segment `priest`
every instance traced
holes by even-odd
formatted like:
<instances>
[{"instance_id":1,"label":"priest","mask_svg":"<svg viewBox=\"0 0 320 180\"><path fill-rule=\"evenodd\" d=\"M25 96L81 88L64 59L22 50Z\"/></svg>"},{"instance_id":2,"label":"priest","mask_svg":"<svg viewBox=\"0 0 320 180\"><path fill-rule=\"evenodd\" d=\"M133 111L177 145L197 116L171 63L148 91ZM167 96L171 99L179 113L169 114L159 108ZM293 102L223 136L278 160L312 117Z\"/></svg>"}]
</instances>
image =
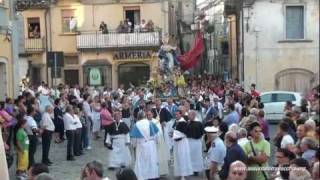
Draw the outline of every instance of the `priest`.
<instances>
[{"instance_id":1,"label":"priest","mask_svg":"<svg viewBox=\"0 0 320 180\"><path fill-rule=\"evenodd\" d=\"M192 166L194 174L195 175L197 176L200 171L201 173L204 169L203 155L202 152L203 152L202 147L202 137L204 133L204 129L202 123L198 121L196 121L196 111L192 110L189 113L189 117L187 134L189 145L190 152L192 152L191 158Z\"/></svg>"},{"instance_id":2,"label":"priest","mask_svg":"<svg viewBox=\"0 0 320 180\"><path fill-rule=\"evenodd\" d=\"M175 114L175 121L174 125L173 138L172 136L174 143L173 147L174 161L174 175L175 177L184 178L184 177L192 175L193 173L191 158L191 157L188 140L186 134L187 136L188 129L188 125L186 121L182 116L182 114L181 110L177 110Z\"/></svg>"},{"instance_id":3,"label":"priest","mask_svg":"<svg viewBox=\"0 0 320 180\"><path fill-rule=\"evenodd\" d=\"M137 120L138 120L131 130L130 135L132 139L132 143L135 148L136 156L135 164L134 166L134 170L139 180L154 179L159 178L158 155L157 157L157 134L159 130L155 124L145 118L145 112L140 110L137 114Z\"/></svg>"},{"instance_id":4,"label":"priest","mask_svg":"<svg viewBox=\"0 0 320 180\"><path fill-rule=\"evenodd\" d=\"M165 142L163 131L163 125L160 121L160 119L158 115L156 119L154 117L153 119L153 114L151 110L148 110L147 113L147 119L155 124L159 130L157 134L157 151L159 163L159 175L161 176L165 176L169 174L168 162L169 160L169 148L168 150L167 145Z\"/></svg>"},{"instance_id":5,"label":"priest","mask_svg":"<svg viewBox=\"0 0 320 180\"><path fill-rule=\"evenodd\" d=\"M106 140L106 145L110 151L109 158L109 164L108 166L110 170L117 168L123 167L127 167L129 166L131 161L131 157L129 148L130 142L129 129L125 122L121 121L122 117L121 112L120 110L115 110L114 113L114 122L109 126L108 133Z\"/></svg>"}]
</instances>

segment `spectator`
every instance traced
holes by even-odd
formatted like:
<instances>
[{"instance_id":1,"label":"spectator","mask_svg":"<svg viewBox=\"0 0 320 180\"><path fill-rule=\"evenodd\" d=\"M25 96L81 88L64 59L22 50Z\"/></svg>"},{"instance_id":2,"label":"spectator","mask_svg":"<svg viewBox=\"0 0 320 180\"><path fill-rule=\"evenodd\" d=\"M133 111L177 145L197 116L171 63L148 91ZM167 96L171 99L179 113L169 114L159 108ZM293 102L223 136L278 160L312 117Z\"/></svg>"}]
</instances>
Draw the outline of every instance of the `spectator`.
<instances>
[{"instance_id":1,"label":"spectator","mask_svg":"<svg viewBox=\"0 0 320 180\"><path fill-rule=\"evenodd\" d=\"M310 167L308 161L302 158L297 158L292 161L290 165L291 171L289 173L289 179L292 180L307 180L311 179L311 176L309 172Z\"/></svg>"},{"instance_id":2,"label":"spectator","mask_svg":"<svg viewBox=\"0 0 320 180\"><path fill-rule=\"evenodd\" d=\"M234 104L229 104L228 106L229 114L223 119L223 123L224 122L229 126L234 123L234 124L238 124L240 119L240 118L239 114L235 111L235 107Z\"/></svg>"},{"instance_id":3,"label":"spectator","mask_svg":"<svg viewBox=\"0 0 320 180\"><path fill-rule=\"evenodd\" d=\"M315 161L315 157L317 145L314 139L310 137L304 137L301 142L301 151L303 152L302 154L302 158L306 159L310 164L310 165Z\"/></svg>"},{"instance_id":4,"label":"spectator","mask_svg":"<svg viewBox=\"0 0 320 180\"><path fill-rule=\"evenodd\" d=\"M133 170L128 168L121 168L116 174L116 176L117 180L138 180Z\"/></svg>"},{"instance_id":5,"label":"spectator","mask_svg":"<svg viewBox=\"0 0 320 180\"><path fill-rule=\"evenodd\" d=\"M35 180L55 180L55 178L51 175L48 173L42 173L38 175L35 177Z\"/></svg>"},{"instance_id":6,"label":"spectator","mask_svg":"<svg viewBox=\"0 0 320 180\"><path fill-rule=\"evenodd\" d=\"M263 133L265 139L268 141L270 140L269 135L269 125L267 121L266 121L264 117L265 115L264 111L263 110L259 110L257 117L259 123L262 129L262 133Z\"/></svg>"},{"instance_id":7,"label":"spectator","mask_svg":"<svg viewBox=\"0 0 320 180\"><path fill-rule=\"evenodd\" d=\"M244 151L248 157L249 168L250 167L267 167L269 156L270 158L270 146L269 142L261 138L261 132L262 130L259 123L255 122L250 125L250 135L252 139L248 143L244 145ZM262 170L263 171L252 171L248 172L248 178L251 179L268 179L268 176L266 172Z\"/></svg>"},{"instance_id":8,"label":"spectator","mask_svg":"<svg viewBox=\"0 0 320 180\"><path fill-rule=\"evenodd\" d=\"M227 147L226 158L225 156L224 163L220 172L220 176L222 179L226 179L228 176L229 172L229 168L232 163L238 161L246 162L246 156L243 150L237 143L237 137L236 133L230 131L226 133L225 138L225 143Z\"/></svg>"},{"instance_id":9,"label":"spectator","mask_svg":"<svg viewBox=\"0 0 320 180\"><path fill-rule=\"evenodd\" d=\"M17 167L16 174L18 178L23 178L27 176L27 171L29 162L28 158L29 144L29 140L27 135L24 129L25 129L27 125L27 121L23 118L24 116L24 114L18 114L17 117L18 122L17 123L14 130L15 134L14 139L14 144L16 145L18 157L17 158Z\"/></svg>"},{"instance_id":10,"label":"spectator","mask_svg":"<svg viewBox=\"0 0 320 180\"><path fill-rule=\"evenodd\" d=\"M99 162L94 160L94 161L87 163L85 167L82 172L81 180L109 180L109 178L103 178L103 165Z\"/></svg>"},{"instance_id":11,"label":"spectator","mask_svg":"<svg viewBox=\"0 0 320 180\"><path fill-rule=\"evenodd\" d=\"M229 172L227 180L245 180L247 177L247 168L246 164L240 161L236 161L232 163L229 168L230 169Z\"/></svg>"},{"instance_id":12,"label":"spectator","mask_svg":"<svg viewBox=\"0 0 320 180\"><path fill-rule=\"evenodd\" d=\"M107 23L106 25L104 21L103 20L100 24L99 29L102 33L103 34L108 34L108 32Z\"/></svg>"},{"instance_id":13,"label":"spectator","mask_svg":"<svg viewBox=\"0 0 320 180\"><path fill-rule=\"evenodd\" d=\"M29 180L35 180L36 176L42 173L49 173L49 171L48 166L42 163L36 163L34 164L29 168L28 175Z\"/></svg>"},{"instance_id":14,"label":"spectator","mask_svg":"<svg viewBox=\"0 0 320 180\"><path fill-rule=\"evenodd\" d=\"M40 126L42 130L42 163L43 163L49 166L53 164L49 158L50 147L51 143L52 135L55 129L55 127L51 117L51 115L53 112L53 108L49 105L48 104L45 108L45 112L42 116L42 118L40 122Z\"/></svg>"},{"instance_id":15,"label":"spectator","mask_svg":"<svg viewBox=\"0 0 320 180\"><path fill-rule=\"evenodd\" d=\"M247 135L247 130L244 128L240 128L238 131L237 135L238 139L238 141L237 141L239 145L243 148L246 143L250 141L248 139L247 137L248 133Z\"/></svg>"},{"instance_id":16,"label":"spectator","mask_svg":"<svg viewBox=\"0 0 320 180\"><path fill-rule=\"evenodd\" d=\"M140 25L141 32L146 32L147 30L147 24L145 20L143 18Z\"/></svg>"},{"instance_id":17,"label":"spectator","mask_svg":"<svg viewBox=\"0 0 320 180\"><path fill-rule=\"evenodd\" d=\"M295 146L295 153L300 156L301 156L301 143L302 139L306 136L306 129L304 124L300 124L299 126L298 124L296 135L297 133L297 137L298 139Z\"/></svg>"},{"instance_id":18,"label":"spectator","mask_svg":"<svg viewBox=\"0 0 320 180\"><path fill-rule=\"evenodd\" d=\"M278 127L277 137L282 140L280 141L279 140L276 144L277 147L279 148L283 148L292 149L294 144L294 140L293 139L288 133L289 129L289 125L287 123L283 122L281 122ZM278 142L280 142L280 146L279 146Z\"/></svg>"}]
</instances>

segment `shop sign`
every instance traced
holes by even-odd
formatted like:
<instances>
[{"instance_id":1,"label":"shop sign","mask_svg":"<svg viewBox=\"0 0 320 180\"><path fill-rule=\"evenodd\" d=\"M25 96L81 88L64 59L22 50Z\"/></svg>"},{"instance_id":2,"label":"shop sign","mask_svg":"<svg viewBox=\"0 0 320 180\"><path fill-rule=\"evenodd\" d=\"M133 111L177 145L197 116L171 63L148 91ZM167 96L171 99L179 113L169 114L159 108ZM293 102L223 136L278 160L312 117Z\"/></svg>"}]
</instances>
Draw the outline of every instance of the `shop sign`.
<instances>
[{"instance_id":1,"label":"shop sign","mask_svg":"<svg viewBox=\"0 0 320 180\"><path fill-rule=\"evenodd\" d=\"M89 78L89 84L94 86L98 86L102 84L102 82L101 73L99 68L92 68L90 69Z\"/></svg>"},{"instance_id":2,"label":"shop sign","mask_svg":"<svg viewBox=\"0 0 320 180\"><path fill-rule=\"evenodd\" d=\"M114 54L113 59L115 60L119 60L134 59L138 59L136 60L143 59L151 59L152 57L152 51L142 50L138 50L134 51L116 51Z\"/></svg>"}]
</instances>

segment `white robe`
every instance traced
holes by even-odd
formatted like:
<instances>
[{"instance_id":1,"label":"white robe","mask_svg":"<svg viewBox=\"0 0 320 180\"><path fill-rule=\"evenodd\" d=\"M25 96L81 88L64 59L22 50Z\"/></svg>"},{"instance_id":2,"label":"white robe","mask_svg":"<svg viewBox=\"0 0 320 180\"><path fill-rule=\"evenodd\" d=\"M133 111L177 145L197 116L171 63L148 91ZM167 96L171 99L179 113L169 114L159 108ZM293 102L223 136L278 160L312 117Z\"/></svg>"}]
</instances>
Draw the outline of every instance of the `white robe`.
<instances>
[{"instance_id":1,"label":"white robe","mask_svg":"<svg viewBox=\"0 0 320 180\"><path fill-rule=\"evenodd\" d=\"M111 150L109 150L108 165L109 163L108 167L118 168L119 167L124 166L128 167L130 165L131 161L131 156L129 148L130 147L126 145L126 143L130 143L130 138L129 134L125 134L111 135L111 137L108 133L106 140L106 143L110 145L112 140L112 145L113 149Z\"/></svg>"},{"instance_id":2,"label":"white robe","mask_svg":"<svg viewBox=\"0 0 320 180\"><path fill-rule=\"evenodd\" d=\"M204 164L202 150L202 143L201 138L199 139L188 138L189 147L190 147L191 156L192 168L194 172L202 172L204 169Z\"/></svg>"},{"instance_id":3,"label":"white robe","mask_svg":"<svg viewBox=\"0 0 320 180\"><path fill-rule=\"evenodd\" d=\"M157 149L159 160L159 174L161 175L165 175L169 174L168 162L169 160L169 154L170 154L166 143L164 138L163 129L162 131L162 126L159 120L155 119L152 119L152 122L156 124L159 130L158 134L157 135Z\"/></svg>"},{"instance_id":4,"label":"white robe","mask_svg":"<svg viewBox=\"0 0 320 180\"><path fill-rule=\"evenodd\" d=\"M173 146L174 154L174 176L178 177L183 176L188 176L193 174L192 164L191 160L191 156L189 146L188 140L185 134L182 133L183 132L177 131L180 132L179 134L183 134L183 135L182 139L178 141L174 141L174 148ZM185 121L182 117L178 122Z\"/></svg>"},{"instance_id":5,"label":"white robe","mask_svg":"<svg viewBox=\"0 0 320 180\"><path fill-rule=\"evenodd\" d=\"M136 145L136 158L134 168L134 170L137 176L138 180L142 180L159 178L159 170L158 161L157 150L156 139L156 135L152 136L150 136L150 124L149 120L145 119L137 122L136 125L140 132L143 136L143 138L136 138L134 144L135 147Z\"/></svg>"},{"instance_id":6,"label":"white robe","mask_svg":"<svg viewBox=\"0 0 320 180\"><path fill-rule=\"evenodd\" d=\"M4 146L4 141L3 143L1 128L2 128L0 125L0 171L1 179L4 180L9 180L10 178L9 179L9 174L7 164L6 156Z\"/></svg>"},{"instance_id":7,"label":"white robe","mask_svg":"<svg viewBox=\"0 0 320 180\"><path fill-rule=\"evenodd\" d=\"M92 128L92 132L96 132L100 131L101 125L100 112L92 111L92 121L93 125Z\"/></svg>"}]
</instances>

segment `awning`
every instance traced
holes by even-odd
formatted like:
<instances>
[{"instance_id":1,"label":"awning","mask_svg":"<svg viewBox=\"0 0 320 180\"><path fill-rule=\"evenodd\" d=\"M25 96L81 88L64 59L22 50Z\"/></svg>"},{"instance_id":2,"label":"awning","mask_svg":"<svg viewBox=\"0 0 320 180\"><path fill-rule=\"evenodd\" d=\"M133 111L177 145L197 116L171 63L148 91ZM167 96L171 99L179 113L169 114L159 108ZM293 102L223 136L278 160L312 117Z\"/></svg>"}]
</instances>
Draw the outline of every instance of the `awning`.
<instances>
[{"instance_id":1,"label":"awning","mask_svg":"<svg viewBox=\"0 0 320 180\"><path fill-rule=\"evenodd\" d=\"M104 59L100 59L98 60L88 60L82 65L85 66L112 66L111 62L110 64L108 60Z\"/></svg>"}]
</instances>

